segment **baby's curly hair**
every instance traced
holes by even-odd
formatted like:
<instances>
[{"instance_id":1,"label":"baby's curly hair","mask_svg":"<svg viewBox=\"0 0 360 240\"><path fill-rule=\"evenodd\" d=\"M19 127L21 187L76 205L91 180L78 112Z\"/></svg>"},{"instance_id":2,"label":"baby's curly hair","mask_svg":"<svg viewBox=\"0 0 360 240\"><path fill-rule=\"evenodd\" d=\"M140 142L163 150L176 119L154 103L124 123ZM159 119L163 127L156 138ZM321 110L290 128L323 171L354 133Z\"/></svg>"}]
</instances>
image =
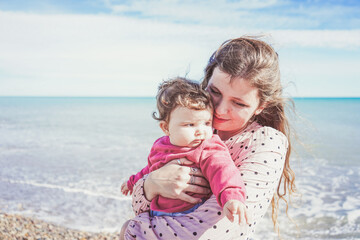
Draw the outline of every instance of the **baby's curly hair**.
<instances>
[{"instance_id":1,"label":"baby's curly hair","mask_svg":"<svg viewBox=\"0 0 360 240\"><path fill-rule=\"evenodd\" d=\"M208 109L213 112L213 106L210 95L207 91L201 88L199 84L191 80L181 77L177 77L163 82L159 86L157 96L157 100L158 118L156 112L153 113L153 118L159 121L163 120L167 122L169 121L171 112L178 106L184 107L195 110L203 110Z\"/></svg>"}]
</instances>

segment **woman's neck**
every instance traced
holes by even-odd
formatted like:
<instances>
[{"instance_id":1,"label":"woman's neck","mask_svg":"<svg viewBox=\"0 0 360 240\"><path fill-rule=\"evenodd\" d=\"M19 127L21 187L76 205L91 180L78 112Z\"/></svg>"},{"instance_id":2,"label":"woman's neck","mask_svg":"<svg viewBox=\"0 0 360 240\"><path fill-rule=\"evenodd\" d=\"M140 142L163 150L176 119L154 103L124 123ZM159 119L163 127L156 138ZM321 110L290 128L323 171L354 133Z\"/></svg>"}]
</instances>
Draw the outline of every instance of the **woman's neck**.
<instances>
[{"instance_id":1,"label":"woman's neck","mask_svg":"<svg viewBox=\"0 0 360 240\"><path fill-rule=\"evenodd\" d=\"M241 132L243 130L239 130L237 131L217 131L217 133L222 141L226 141L227 140L233 136Z\"/></svg>"},{"instance_id":2,"label":"woman's neck","mask_svg":"<svg viewBox=\"0 0 360 240\"><path fill-rule=\"evenodd\" d=\"M247 123L243 128L237 130L231 131L222 131L218 130L216 131L218 136L219 136L222 141L225 141L234 136L242 132L250 125L251 125L252 121L251 123Z\"/></svg>"}]
</instances>

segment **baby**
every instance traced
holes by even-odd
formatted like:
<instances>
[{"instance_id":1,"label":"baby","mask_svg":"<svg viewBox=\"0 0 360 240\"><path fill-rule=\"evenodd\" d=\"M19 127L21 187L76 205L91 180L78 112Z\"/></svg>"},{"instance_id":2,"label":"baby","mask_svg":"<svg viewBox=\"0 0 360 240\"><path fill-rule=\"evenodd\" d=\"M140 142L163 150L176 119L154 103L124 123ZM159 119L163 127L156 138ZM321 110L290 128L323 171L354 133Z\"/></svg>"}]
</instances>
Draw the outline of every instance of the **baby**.
<instances>
[{"instance_id":1,"label":"baby","mask_svg":"<svg viewBox=\"0 0 360 240\"><path fill-rule=\"evenodd\" d=\"M240 220L246 217L244 201L245 197L245 188L239 171L235 166L226 146L217 135L213 135L212 123L213 113L213 106L211 100L210 95L196 83L183 78L177 78L163 82L159 87L157 98L158 118L154 112L153 117L160 122L160 127L166 135L156 140L148 157L148 165L138 173L130 177L128 181L122 184L121 191L125 195L132 191L134 184L146 174L160 168L170 161L175 159L186 158L194 163L192 167L200 168L203 174L209 182L213 194L216 196L218 204L222 207L225 214L232 222L234 218L234 215L238 215ZM193 204L177 199L171 199L160 196L158 196L151 201L150 212L151 216L180 216L191 212L198 208L202 203ZM204 202L210 195L193 194L194 197L202 198Z\"/></svg>"}]
</instances>

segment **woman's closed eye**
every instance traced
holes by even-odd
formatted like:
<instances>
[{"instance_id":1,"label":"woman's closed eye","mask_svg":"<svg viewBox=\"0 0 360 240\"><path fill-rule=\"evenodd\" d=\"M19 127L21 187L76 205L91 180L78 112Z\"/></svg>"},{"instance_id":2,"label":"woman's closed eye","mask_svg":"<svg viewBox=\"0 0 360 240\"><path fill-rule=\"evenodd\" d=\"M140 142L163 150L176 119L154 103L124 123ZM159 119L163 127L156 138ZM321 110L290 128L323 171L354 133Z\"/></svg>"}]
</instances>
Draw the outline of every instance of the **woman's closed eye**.
<instances>
[{"instance_id":1,"label":"woman's closed eye","mask_svg":"<svg viewBox=\"0 0 360 240\"><path fill-rule=\"evenodd\" d=\"M221 93L213 88L211 87L209 88L210 92L211 93L215 95L220 95Z\"/></svg>"},{"instance_id":2,"label":"woman's closed eye","mask_svg":"<svg viewBox=\"0 0 360 240\"><path fill-rule=\"evenodd\" d=\"M247 105L244 104L239 102L234 101L233 103L238 106L242 107L246 107Z\"/></svg>"}]
</instances>

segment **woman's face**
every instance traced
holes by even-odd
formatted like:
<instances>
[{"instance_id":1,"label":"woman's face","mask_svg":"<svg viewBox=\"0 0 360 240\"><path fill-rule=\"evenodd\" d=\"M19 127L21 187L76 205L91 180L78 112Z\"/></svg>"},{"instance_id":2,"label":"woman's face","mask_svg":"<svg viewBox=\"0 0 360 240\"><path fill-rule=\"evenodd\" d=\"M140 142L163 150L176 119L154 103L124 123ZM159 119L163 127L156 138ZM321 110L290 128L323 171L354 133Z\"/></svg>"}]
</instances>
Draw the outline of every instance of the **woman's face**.
<instances>
[{"instance_id":1,"label":"woman's face","mask_svg":"<svg viewBox=\"0 0 360 240\"><path fill-rule=\"evenodd\" d=\"M231 77L229 74L222 72L218 67L214 69L214 71L208 83L207 89L211 95L215 108L213 120L213 127L218 130L218 134L222 140L226 140L244 129L252 116L261 113L263 108L259 105L260 101L257 88L251 86L245 79L239 78L235 78L230 82Z\"/></svg>"}]
</instances>

